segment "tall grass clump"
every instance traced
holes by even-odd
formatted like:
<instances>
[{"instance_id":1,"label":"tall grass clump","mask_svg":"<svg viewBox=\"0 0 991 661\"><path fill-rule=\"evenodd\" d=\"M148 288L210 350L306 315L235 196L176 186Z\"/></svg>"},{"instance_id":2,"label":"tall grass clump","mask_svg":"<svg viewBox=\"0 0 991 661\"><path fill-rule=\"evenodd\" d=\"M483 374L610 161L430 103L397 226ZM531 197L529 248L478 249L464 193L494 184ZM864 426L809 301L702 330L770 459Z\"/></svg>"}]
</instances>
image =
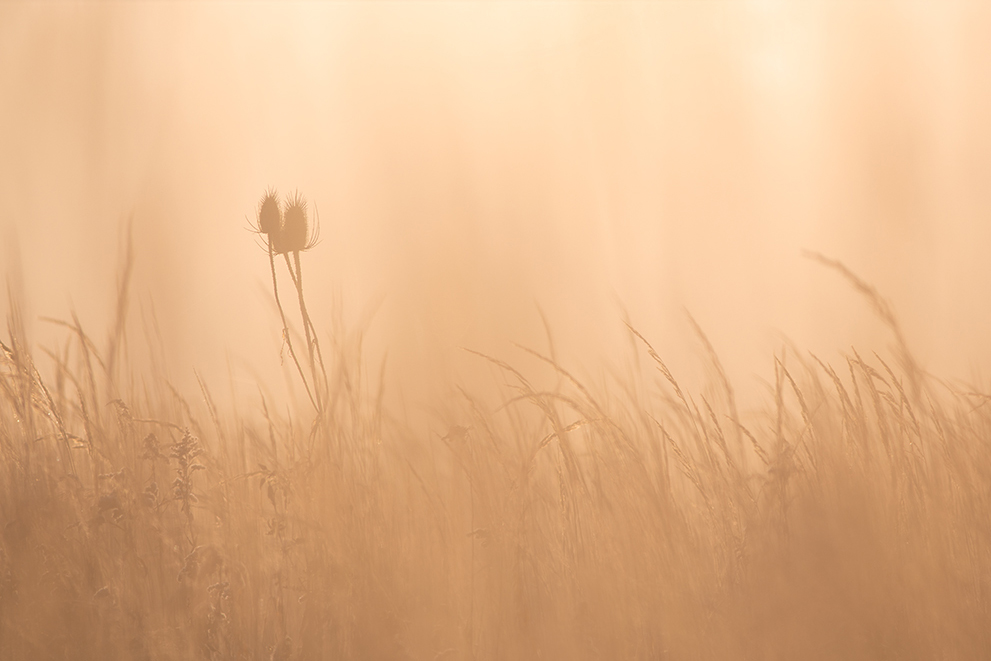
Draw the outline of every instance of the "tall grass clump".
<instances>
[{"instance_id":1,"label":"tall grass clump","mask_svg":"<svg viewBox=\"0 0 991 661\"><path fill-rule=\"evenodd\" d=\"M897 345L893 354L853 350L838 365L787 349L769 360L773 375L761 410L740 410L715 349L696 325L711 383L697 392L686 388L647 337L629 326L636 351L625 368L595 384L579 378L556 357L520 347L516 358L470 354L493 370L501 396L483 397L454 383L431 428L411 428L383 404L381 373L366 373L359 334L337 325L324 363L303 299L299 250L285 260L299 308L299 334L279 302L284 344L302 337L307 347L294 366L310 392L299 404L259 394L238 405L239 414L220 409L204 380L196 393L180 393L160 371L140 371L119 350L126 324L102 348L73 316L61 346L33 349L13 299L0 356L0 659L982 659L991 656L991 398L978 388L951 388L921 371ZM263 235L277 297L276 256L288 254L280 232L299 206L271 192L260 204L257 228Z\"/></svg>"}]
</instances>

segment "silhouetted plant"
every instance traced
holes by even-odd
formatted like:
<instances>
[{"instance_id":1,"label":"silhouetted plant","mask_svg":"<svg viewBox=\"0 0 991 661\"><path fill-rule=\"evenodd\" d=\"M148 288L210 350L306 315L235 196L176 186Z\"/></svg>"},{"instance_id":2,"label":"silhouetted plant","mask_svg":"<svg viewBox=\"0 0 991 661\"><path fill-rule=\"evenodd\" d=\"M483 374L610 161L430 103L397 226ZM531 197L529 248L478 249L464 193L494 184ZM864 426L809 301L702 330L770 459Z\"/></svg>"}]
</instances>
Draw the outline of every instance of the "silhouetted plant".
<instances>
[{"instance_id":1,"label":"silhouetted plant","mask_svg":"<svg viewBox=\"0 0 991 661\"><path fill-rule=\"evenodd\" d=\"M284 247L284 216L277 191L273 188L268 188L259 203L256 223L252 226L254 231L265 236L266 246L269 258L273 285L273 292L282 323L282 339L302 380L307 395L314 407L319 409L293 347L289 328L279 295L274 258L276 254L286 254L286 260L292 279L296 284L297 278L293 271ZM305 235L305 202L304 204L304 231ZM310 344L308 335L307 343ZM298 213L294 211L294 217Z\"/></svg>"},{"instance_id":2,"label":"silhouetted plant","mask_svg":"<svg viewBox=\"0 0 991 661\"><path fill-rule=\"evenodd\" d=\"M301 377L309 399L318 411L322 410L323 395L326 391L326 376L315 328L309 316L304 297L300 253L314 247L319 239L319 223L314 216L314 222L310 224L308 204L299 190L287 197L283 204L279 205L278 195L274 189L268 189L260 202L256 231L266 235L273 280L273 289L282 320L284 341ZM315 392L311 388L292 346L288 325L279 299L274 259L275 254L282 254L296 290L307 348L307 357Z\"/></svg>"},{"instance_id":3,"label":"silhouetted plant","mask_svg":"<svg viewBox=\"0 0 991 661\"><path fill-rule=\"evenodd\" d=\"M197 440L187 429L181 439L172 446L169 456L177 462L176 477L172 484L173 494L174 499L180 504L180 509L186 516L189 529L189 542L195 547L196 540L193 523L192 505L198 501L198 497L193 493L192 476L197 470L204 470L205 466L197 462L195 458L204 453Z\"/></svg>"},{"instance_id":4,"label":"silhouetted plant","mask_svg":"<svg viewBox=\"0 0 991 661\"><path fill-rule=\"evenodd\" d=\"M319 238L319 223L315 221L311 226L309 222L307 203L298 191L286 200L283 214L284 220L281 245L285 252L287 264L297 290L298 300L308 348L308 357L314 381L317 382L323 370L322 358L316 336L316 330L308 314L303 293L303 286L300 253L315 246ZM288 252L293 254L294 267L289 263ZM316 369L319 360L321 370Z\"/></svg>"},{"instance_id":5,"label":"silhouetted plant","mask_svg":"<svg viewBox=\"0 0 991 661\"><path fill-rule=\"evenodd\" d=\"M316 222L311 227L309 223L307 202L297 190L292 196L287 198L284 205L280 248L285 252L297 253L308 250L317 244L319 237L319 226Z\"/></svg>"},{"instance_id":6,"label":"silhouetted plant","mask_svg":"<svg viewBox=\"0 0 991 661\"><path fill-rule=\"evenodd\" d=\"M259 204L257 230L262 234L278 236L281 232L283 220L281 208L277 192L274 188L270 188L266 192Z\"/></svg>"}]
</instances>

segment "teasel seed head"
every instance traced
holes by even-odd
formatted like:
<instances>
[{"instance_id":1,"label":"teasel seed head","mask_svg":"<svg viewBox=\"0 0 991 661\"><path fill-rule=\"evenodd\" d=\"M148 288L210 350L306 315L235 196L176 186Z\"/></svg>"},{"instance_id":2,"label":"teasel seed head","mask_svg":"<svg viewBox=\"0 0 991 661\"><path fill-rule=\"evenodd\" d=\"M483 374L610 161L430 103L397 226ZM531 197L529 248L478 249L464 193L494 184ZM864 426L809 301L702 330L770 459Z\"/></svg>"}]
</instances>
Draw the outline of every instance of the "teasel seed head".
<instances>
[{"instance_id":1,"label":"teasel seed head","mask_svg":"<svg viewBox=\"0 0 991 661\"><path fill-rule=\"evenodd\" d=\"M279 243L279 252L294 252L306 250L312 246L309 234L308 213L306 201L298 191L291 196L287 197L284 208L282 230Z\"/></svg>"},{"instance_id":2,"label":"teasel seed head","mask_svg":"<svg viewBox=\"0 0 991 661\"><path fill-rule=\"evenodd\" d=\"M266 192L259 205L258 222L258 229L260 233L267 234L273 240L280 234L283 222L278 195L274 188L270 188Z\"/></svg>"}]
</instances>

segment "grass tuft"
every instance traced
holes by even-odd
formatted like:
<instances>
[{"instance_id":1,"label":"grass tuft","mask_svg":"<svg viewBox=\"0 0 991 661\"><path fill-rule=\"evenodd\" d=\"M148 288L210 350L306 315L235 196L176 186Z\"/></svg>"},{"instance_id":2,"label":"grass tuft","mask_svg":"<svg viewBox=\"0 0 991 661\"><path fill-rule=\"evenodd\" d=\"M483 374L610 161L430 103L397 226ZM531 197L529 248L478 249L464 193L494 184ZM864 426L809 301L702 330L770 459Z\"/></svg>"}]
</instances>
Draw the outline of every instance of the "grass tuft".
<instances>
[{"instance_id":1,"label":"grass tuft","mask_svg":"<svg viewBox=\"0 0 991 661\"><path fill-rule=\"evenodd\" d=\"M558 358L521 348L527 371L505 358L472 352L505 379L495 399L456 388L429 429L410 429L388 410L362 358L360 334L333 336L325 367L304 302L300 261L286 257L308 349L296 361L285 312L279 302L285 341L310 397L300 405L275 406L259 393L233 412L217 406L204 379L188 398L156 370L140 371L119 348L129 338L123 302L103 351L73 316L64 345L35 354L14 305L0 352L0 660L41 659L654 659L983 659L991 657L991 411L980 388L941 388L896 347L895 359L856 350L839 367L789 351L773 357L773 393L763 410L740 410L713 346L696 325L715 382L698 394L685 388L644 335L629 325L640 370L593 388ZM266 232L276 298L276 252ZM886 315L875 291L858 287Z\"/></svg>"}]
</instances>

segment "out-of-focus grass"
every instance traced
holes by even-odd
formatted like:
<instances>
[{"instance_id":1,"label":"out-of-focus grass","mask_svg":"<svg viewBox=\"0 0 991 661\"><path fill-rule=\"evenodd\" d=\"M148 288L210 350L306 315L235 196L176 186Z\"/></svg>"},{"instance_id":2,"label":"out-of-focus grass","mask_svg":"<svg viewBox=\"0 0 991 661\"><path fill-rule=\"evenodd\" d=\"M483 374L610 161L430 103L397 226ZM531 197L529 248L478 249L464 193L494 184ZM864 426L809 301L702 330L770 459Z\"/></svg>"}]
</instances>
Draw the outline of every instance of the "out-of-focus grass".
<instances>
[{"instance_id":1,"label":"out-of-focus grass","mask_svg":"<svg viewBox=\"0 0 991 661\"><path fill-rule=\"evenodd\" d=\"M685 392L644 337L631 328L641 355L626 375L597 388L586 386L548 356L520 354L537 367L525 375L508 362L480 355L502 382L502 401L488 401L464 390L442 403L435 430L416 432L394 423L360 361L359 342L336 341L314 399L287 411L261 399L238 415L217 409L206 383L197 393L178 393L155 373L135 374L124 358L126 286L108 349L100 350L76 321L67 323L67 344L46 354L30 349L14 309L0 363L0 659L991 659L991 407L985 394L952 390L920 372L903 351L893 361L855 352L840 366L790 352L774 359L774 381L764 412L739 413L714 351L706 350L714 381L704 392Z\"/></svg>"}]
</instances>

